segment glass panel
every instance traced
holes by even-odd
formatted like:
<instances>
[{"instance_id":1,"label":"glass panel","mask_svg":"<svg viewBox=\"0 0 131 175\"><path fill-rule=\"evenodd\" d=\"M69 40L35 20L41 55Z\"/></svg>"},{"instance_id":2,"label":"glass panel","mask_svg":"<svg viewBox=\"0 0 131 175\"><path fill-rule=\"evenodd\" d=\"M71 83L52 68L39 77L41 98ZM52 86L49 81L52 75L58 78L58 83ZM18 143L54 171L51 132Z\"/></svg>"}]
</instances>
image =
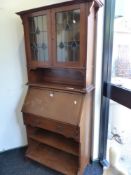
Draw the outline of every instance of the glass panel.
<instances>
[{"instance_id":1,"label":"glass panel","mask_svg":"<svg viewBox=\"0 0 131 175\"><path fill-rule=\"evenodd\" d=\"M130 10L131 5L131 1L129 0L124 0L126 1L120 0L116 0L115 18L114 21L114 32L113 51L112 72L112 83L126 88L131 89L131 22L130 18L131 14L131 8Z\"/></svg>"},{"instance_id":2,"label":"glass panel","mask_svg":"<svg viewBox=\"0 0 131 175\"><path fill-rule=\"evenodd\" d=\"M62 12L56 13L56 22L57 40L57 62L63 62L70 61L74 62L79 61L80 57L80 9L76 10L74 10L66 12Z\"/></svg>"},{"instance_id":3,"label":"glass panel","mask_svg":"<svg viewBox=\"0 0 131 175\"><path fill-rule=\"evenodd\" d=\"M32 58L33 60L42 61L48 61L48 41L47 24L47 17L45 14L44 16L30 17L29 19L30 35L31 50L32 54Z\"/></svg>"},{"instance_id":4,"label":"glass panel","mask_svg":"<svg viewBox=\"0 0 131 175\"><path fill-rule=\"evenodd\" d=\"M108 137L107 148L107 158L114 169L114 173L115 175L120 169L119 175L121 171L126 173L127 174L131 175L131 110L111 100L110 102L109 115ZM115 170L117 170L116 173L115 172ZM110 157L110 161L109 159ZM124 175L124 173L122 174Z\"/></svg>"}]
</instances>

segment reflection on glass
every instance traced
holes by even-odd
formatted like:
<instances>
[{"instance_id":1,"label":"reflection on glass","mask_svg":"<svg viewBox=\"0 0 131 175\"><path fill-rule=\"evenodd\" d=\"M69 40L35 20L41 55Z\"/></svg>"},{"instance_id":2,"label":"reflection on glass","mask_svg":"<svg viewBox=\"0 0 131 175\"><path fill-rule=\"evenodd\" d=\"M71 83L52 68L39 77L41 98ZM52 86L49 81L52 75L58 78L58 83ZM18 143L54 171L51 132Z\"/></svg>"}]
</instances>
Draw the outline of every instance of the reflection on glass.
<instances>
[{"instance_id":1,"label":"reflection on glass","mask_svg":"<svg viewBox=\"0 0 131 175\"><path fill-rule=\"evenodd\" d=\"M108 134L107 155L107 159L109 159L109 152L110 148L116 150L113 158L114 158L115 161L115 158L117 155L118 159L115 166L117 165L118 168L122 169L129 175L131 175L131 125L130 127L131 119L131 109L129 109L111 100L110 102L109 119Z\"/></svg>"},{"instance_id":2,"label":"reflection on glass","mask_svg":"<svg viewBox=\"0 0 131 175\"><path fill-rule=\"evenodd\" d=\"M113 50L112 69L112 83L113 83L126 88L131 89L131 19L130 21L131 12L130 8L131 2L130 0L124 0L126 1L120 0L116 0L115 18L114 21L114 33Z\"/></svg>"},{"instance_id":3,"label":"reflection on glass","mask_svg":"<svg viewBox=\"0 0 131 175\"><path fill-rule=\"evenodd\" d=\"M79 61L80 57L80 10L78 10L80 9L66 12L60 12L56 14L56 21L57 27L56 25L57 35L57 60L58 62L75 61L73 62Z\"/></svg>"},{"instance_id":4,"label":"reflection on glass","mask_svg":"<svg viewBox=\"0 0 131 175\"><path fill-rule=\"evenodd\" d=\"M29 19L30 35L31 50L32 54L32 58L33 60L44 61L48 61L48 43L47 26L47 18L45 14L44 16L30 17Z\"/></svg>"}]
</instances>

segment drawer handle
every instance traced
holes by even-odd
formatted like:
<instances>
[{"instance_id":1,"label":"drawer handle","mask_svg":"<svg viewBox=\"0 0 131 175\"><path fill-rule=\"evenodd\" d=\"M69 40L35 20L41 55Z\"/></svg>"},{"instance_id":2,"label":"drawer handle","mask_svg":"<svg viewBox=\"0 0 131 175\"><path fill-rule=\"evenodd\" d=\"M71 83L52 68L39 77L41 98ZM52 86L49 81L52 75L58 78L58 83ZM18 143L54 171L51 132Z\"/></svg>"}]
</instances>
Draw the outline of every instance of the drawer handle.
<instances>
[{"instance_id":1,"label":"drawer handle","mask_svg":"<svg viewBox=\"0 0 131 175\"><path fill-rule=\"evenodd\" d=\"M75 99L74 102L75 106L77 103L77 101Z\"/></svg>"}]
</instances>

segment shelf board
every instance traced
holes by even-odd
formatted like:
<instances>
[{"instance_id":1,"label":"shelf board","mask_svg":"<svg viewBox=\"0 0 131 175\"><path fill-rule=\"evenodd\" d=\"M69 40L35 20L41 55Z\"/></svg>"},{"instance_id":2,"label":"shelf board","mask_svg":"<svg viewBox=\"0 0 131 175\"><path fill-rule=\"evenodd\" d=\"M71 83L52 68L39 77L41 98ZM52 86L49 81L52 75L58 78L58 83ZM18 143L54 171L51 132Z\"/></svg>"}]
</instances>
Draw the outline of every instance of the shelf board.
<instances>
[{"instance_id":1,"label":"shelf board","mask_svg":"<svg viewBox=\"0 0 131 175\"><path fill-rule=\"evenodd\" d=\"M49 131L43 130L39 130L34 133L28 136L31 138L34 140L35 140L42 143L53 147L66 152L77 156L79 155L79 143L78 143L72 139L67 138L59 134L54 133Z\"/></svg>"},{"instance_id":2,"label":"shelf board","mask_svg":"<svg viewBox=\"0 0 131 175\"><path fill-rule=\"evenodd\" d=\"M35 142L33 144L29 145L26 155L27 157L40 163L48 167L60 172L64 174L72 175L76 175L78 170L78 157L58 150L43 144L39 144Z\"/></svg>"},{"instance_id":3,"label":"shelf board","mask_svg":"<svg viewBox=\"0 0 131 175\"><path fill-rule=\"evenodd\" d=\"M85 88L73 86L69 87L71 86L67 85L69 86L65 85L60 85L53 83L47 83L43 84L37 83L38 84L34 83L28 83L26 84L32 87L47 88L58 90L61 90L70 92L74 93L73 92L79 93L83 93L84 94L92 92L95 88L93 84L89 85Z\"/></svg>"},{"instance_id":4,"label":"shelf board","mask_svg":"<svg viewBox=\"0 0 131 175\"><path fill-rule=\"evenodd\" d=\"M34 83L28 83L27 85L34 87L45 88L47 88L54 89L59 90L57 89L70 92L76 92L85 94L87 91L85 88L73 86L67 85L60 85L53 83L46 83L42 84L36 83L38 84Z\"/></svg>"}]
</instances>

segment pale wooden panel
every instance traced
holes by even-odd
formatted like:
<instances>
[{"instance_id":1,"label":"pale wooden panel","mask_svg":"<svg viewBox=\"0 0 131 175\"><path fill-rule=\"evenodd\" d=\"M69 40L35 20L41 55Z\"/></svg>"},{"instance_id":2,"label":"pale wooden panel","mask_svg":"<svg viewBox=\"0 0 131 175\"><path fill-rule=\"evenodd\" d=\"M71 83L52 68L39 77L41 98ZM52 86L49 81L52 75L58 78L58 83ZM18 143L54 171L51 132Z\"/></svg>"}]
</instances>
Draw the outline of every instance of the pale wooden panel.
<instances>
[{"instance_id":1,"label":"pale wooden panel","mask_svg":"<svg viewBox=\"0 0 131 175\"><path fill-rule=\"evenodd\" d=\"M84 101L82 112L80 124L80 175L83 175L84 170L87 165L88 164L89 164L91 156L91 136L92 120L92 93L90 93L86 95Z\"/></svg>"},{"instance_id":2,"label":"pale wooden panel","mask_svg":"<svg viewBox=\"0 0 131 175\"><path fill-rule=\"evenodd\" d=\"M87 60L86 64L87 62L86 68L87 66L86 77L86 84L87 86L91 84L93 84L94 73L95 69L95 59L94 61L95 53L95 48L94 50L96 42L95 31L96 30L95 25L96 21L95 12L94 6L93 8L92 3L88 3L87 9L87 13L89 13L87 17L88 32L87 37L88 35L87 46Z\"/></svg>"}]
</instances>

